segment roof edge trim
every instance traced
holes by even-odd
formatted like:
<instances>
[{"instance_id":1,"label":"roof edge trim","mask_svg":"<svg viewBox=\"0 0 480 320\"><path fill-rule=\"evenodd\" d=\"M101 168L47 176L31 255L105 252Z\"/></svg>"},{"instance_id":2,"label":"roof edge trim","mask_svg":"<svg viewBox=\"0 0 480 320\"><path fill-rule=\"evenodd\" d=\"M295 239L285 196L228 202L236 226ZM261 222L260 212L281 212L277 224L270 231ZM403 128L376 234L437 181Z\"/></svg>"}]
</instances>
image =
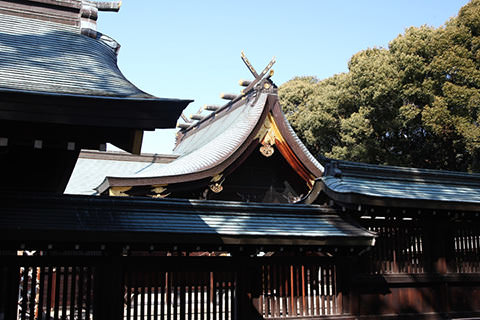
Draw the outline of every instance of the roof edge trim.
<instances>
[{"instance_id":1,"label":"roof edge trim","mask_svg":"<svg viewBox=\"0 0 480 320\"><path fill-rule=\"evenodd\" d=\"M425 199L409 199L384 196L379 196L367 195L355 192L338 192L329 188L321 178L315 180L314 186L309 194L298 202L302 204L312 204L323 191L330 199L343 205L364 205L384 207L411 208L420 208L430 210L447 210L470 211L480 211L480 204L477 203L467 202Z\"/></svg>"},{"instance_id":2,"label":"roof edge trim","mask_svg":"<svg viewBox=\"0 0 480 320\"><path fill-rule=\"evenodd\" d=\"M195 100L189 99L165 98L161 98L146 94L151 97L140 97L118 96L113 96L91 95L87 95L68 93L59 93L39 91L35 91L14 89L4 88L0 88L0 93L20 93L34 96L35 95L40 96L51 97L55 96L56 97L83 98L88 99L102 100L135 101L166 101L191 103Z\"/></svg>"},{"instance_id":3,"label":"roof edge trim","mask_svg":"<svg viewBox=\"0 0 480 320\"><path fill-rule=\"evenodd\" d=\"M132 186L159 185L183 182L198 181L210 177L212 177L222 172L233 164L237 159L242 158L242 154L248 149L250 145L257 137L258 133L261 129L270 109L270 105L275 102L273 95L267 94L260 115L249 134L240 144L233 153L213 164L211 166L198 171L183 174L159 176L147 177L106 177L102 183L95 189L101 194L108 190L110 187L117 186Z\"/></svg>"},{"instance_id":4,"label":"roof edge trim","mask_svg":"<svg viewBox=\"0 0 480 320\"><path fill-rule=\"evenodd\" d=\"M319 163L302 142L296 134L283 113L277 96L276 102L272 105L272 114L276 124L282 136L286 141L286 142L293 153L304 166L317 178L323 176L324 171L324 167Z\"/></svg>"}]
</instances>

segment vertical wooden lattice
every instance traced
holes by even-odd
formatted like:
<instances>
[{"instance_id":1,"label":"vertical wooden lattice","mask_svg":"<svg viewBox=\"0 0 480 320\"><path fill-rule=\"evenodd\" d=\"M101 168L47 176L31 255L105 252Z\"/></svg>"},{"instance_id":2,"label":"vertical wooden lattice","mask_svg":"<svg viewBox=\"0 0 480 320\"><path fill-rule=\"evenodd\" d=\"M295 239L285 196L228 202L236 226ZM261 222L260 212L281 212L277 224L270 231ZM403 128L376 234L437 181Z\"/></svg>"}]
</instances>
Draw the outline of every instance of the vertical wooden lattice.
<instances>
[{"instance_id":1,"label":"vertical wooden lattice","mask_svg":"<svg viewBox=\"0 0 480 320\"><path fill-rule=\"evenodd\" d=\"M93 319L93 306L92 302L93 296L93 268L80 266L24 266L19 269L19 294L17 318L22 320L45 319L69 319L67 320L80 319L89 320Z\"/></svg>"},{"instance_id":2,"label":"vertical wooden lattice","mask_svg":"<svg viewBox=\"0 0 480 320\"><path fill-rule=\"evenodd\" d=\"M425 271L424 246L423 231L421 227L413 225L396 223L388 224L388 220L386 224L377 224L373 226L369 226L368 229L377 233L376 245L372 248L370 255L370 272L374 274L407 273L422 273Z\"/></svg>"},{"instance_id":3,"label":"vertical wooden lattice","mask_svg":"<svg viewBox=\"0 0 480 320\"><path fill-rule=\"evenodd\" d=\"M161 271L157 272L126 272L125 280L124 320L137 319L194 320L229 320L234 319L235 303L235 274L231 272L185 271Z\"/></svg>"},{"instance_id":4,"label":"vertical wooden lattice","mask_svg":"<svg viewBox=\"0 0 480 320\"><path fill-rule=\"evenodd\" d=\"M478 224L468 224L470 225L462 224L461 226L459 223L453 232L453 238L454 260L456 271L458 273L476 273L480 272L480 230Z\"/></svg>"},{"instance_id":5,"label":"vertical wooden lattice","mask_svg":"<svg viewBox=\"0 0 480 320\"><path fill-rule=\"evenodd\" d=\"M304 264L293 264L289 265L277 264L267 264L262 266L262 288L257 307L260 314L265 318L306 317L341 314L341 299L337 293L336 282L336 270L333 264L312 265Z\"/></svg>"}]
</instances>

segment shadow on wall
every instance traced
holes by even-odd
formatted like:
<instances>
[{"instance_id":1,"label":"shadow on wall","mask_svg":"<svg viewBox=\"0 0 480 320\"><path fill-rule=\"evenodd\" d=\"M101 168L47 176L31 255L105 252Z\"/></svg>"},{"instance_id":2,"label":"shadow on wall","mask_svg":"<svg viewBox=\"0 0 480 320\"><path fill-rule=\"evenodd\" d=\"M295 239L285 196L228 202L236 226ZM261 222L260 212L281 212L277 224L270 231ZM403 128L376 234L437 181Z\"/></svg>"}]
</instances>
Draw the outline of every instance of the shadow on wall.
<instances>
[{"instance_id":1,"label":"shadow on wall","mask_svg":"<svg viewBox=\"0 0 480 320\"><path fill-rule=\"evenodd\" d=\"M351 299L357 303L355 315L400 315L414 319L423 318L433 313L442 318L449 319L453 316L471 316L480 314L480 284L477 280L472 282L472 277L466 274L459 275L454 277L442 276L432 273L422 274L384 275L376 275L363 279L351 293L358 295L358 300Z\"/></svg>"}]
</instances>

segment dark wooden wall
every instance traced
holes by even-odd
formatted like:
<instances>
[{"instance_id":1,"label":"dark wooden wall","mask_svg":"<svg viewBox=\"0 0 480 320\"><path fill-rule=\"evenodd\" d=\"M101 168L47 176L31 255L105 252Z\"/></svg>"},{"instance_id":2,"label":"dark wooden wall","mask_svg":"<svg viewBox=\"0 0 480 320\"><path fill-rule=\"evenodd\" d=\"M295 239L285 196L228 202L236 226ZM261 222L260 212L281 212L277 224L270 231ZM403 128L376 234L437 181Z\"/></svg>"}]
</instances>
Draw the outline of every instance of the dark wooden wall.
<instances>
[{"instance_id":1,"label":"dark wooden wall","mask_svg":"<svg viewBox=\"0 0 480 320\"><path fill-rule=\"evenodd\" d=\"M247 159L240 163L235 163L225 171L228 172L221 178L222 191L218 193L213 192L208 188L209 180L197 182L198 186L192 183L187 183L175 185L168 185L169 198L197 199L220 200L250 202L271 203L291 203L307 194L309 190L307 184L292 168L283 157L278 150L274 147L275 151L271 157L265 157L259 151L259 146L254 145L254 149ZM137 195L145 194L148 190L137 188L136 193L127 192L128 194ZM252 185L251 181L256 181L255 185Z\"/></svg>"},{"instance_id":2,"label":"dark wooden wall","mask_svg":"<svg viewBox=\"0 0 480 320\"><path fill-rule=\"evenodd\" d=\"M308 190L307 184L298 175L287 162L276 148L272 156L268 157L263 156L259 150L260 145L250 155L231 175L228 175L222 185L224 190L218 194L210 193L208 199L253 202L276 203L287 203L292 202L307 194ZM257 182L252 186L252 181Z\"/></svg>"},{"instance_id":3,"label":"dark wooden wall","mask_svg":"<svg viewBox=\"0 0 480 320\"><path fill-rule=\"evenodd\" d=\"M147 252L141 255L124 256L120 253L58 253L41 256L18 256L11 252L0 255L0 312L8 319L33 319L77 319L184 319L188 320L271 319L377 319L397 317L412 319L439 319L457 317L480 317L480 221L445 213L434 216L410 215L406 214L363 217L359 222L379 235L374 248L359 255L343 256L309 252L298 253L288 252L267 257L259 257L246 253L229 257L209 256L160 256Z\"/></svg>"},{"instance_id":4,"label":"dark wooden wall","mask_svg":"<svg viewBox=\"0 0 480 320\"><path fill-rule=\"evenodd\" d=\"M365 227L377 233L376 245L369 251L351 262L358 267L350 269L350 282L349 286L351 302L349 314L375 319L380 315L401 315L412 318L440 318L480 316L480 222L473 212L467 217L465 213L445 212L423 212L416 210L400 210L388 213L375 211L364 212L359 222Z\"/></svg>"}]
</instances>

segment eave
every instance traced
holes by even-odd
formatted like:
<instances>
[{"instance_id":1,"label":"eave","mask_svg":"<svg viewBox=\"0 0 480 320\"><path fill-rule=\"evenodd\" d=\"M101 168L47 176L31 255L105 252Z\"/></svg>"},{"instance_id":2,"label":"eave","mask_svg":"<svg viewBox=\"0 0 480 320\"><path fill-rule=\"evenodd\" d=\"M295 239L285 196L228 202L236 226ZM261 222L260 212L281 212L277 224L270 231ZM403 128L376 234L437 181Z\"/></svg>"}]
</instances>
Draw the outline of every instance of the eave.
<instances>
[{"instance_id":1,"label":"eave","mask_svg":"<svg viewBox=\"0 0 480 320\"><path fill-rule=\"evenodd\" d=\"M0 89L0 122L12 122L20 129L24 123L26 127L37 127L36 135L29 139L36 139L42 136L49 135L47 131L53 128L67 138L70 131L72 136L79 136L74 140L69 140L77 143L78 148L97 148L100 143L109 142L126 151L138 154L142 143L143 130L153 130L157 128L170 128L175 126L176 120L191 100L148 98L134 98L95 96L68 94L56 94L40 92ZM96 137L105 139L99 143L93 137L87 138L96 131ZM3 133L1 137L12 138L12 131L6 137ZM84 133L78 135L83 129ZM20 135L15 133L15 137ZM86 141L81 143L81 139Z\"/></svg>"},{"instance_id":2,"label":"eave","mask_svg":"<svg viewBox=\"0 0 480 320\"><path fill-rule=\"evenodd\" d=\"M84 196L52 196L25 194L1 194L2 213L0 217L0 242L3 248L23 243L27 246L36 245L76 243L85 246L103 243L112 244L152 244L156 246L180 245L231 246L312 246L353 247L358 248L372 246L375 238L374 234L360 227L343 220L335 211L317 206L260 204L220 201L211 201L170 199L152 200L145 198L92 197Z\"/></svg>"},{"instance_id":3,"label":"eave","mask_svg":"<svg viewBox=\"0 0 480 320\"><path fill-rule=\"evenodd\" d=\"M182 111L192 100L156 98L137 98L117 96L102 96L40 92L0 88L0 120L25 121L36 123L48 123L68 125L90 126L112 128L131 128L147 130L153 130L157 128L173 128Z\"/></svg>"},{"instance_id":4,"label":"eave","mask_svg":"<svg viewBox=\"0 0 480 320\"><path fill-rule=\"evenodd\" d=\"M311 154L295 133L285 117L282 111L278 98L272 107L271 112L275 133L276 131L275 143L277 147L287 161L294 169L307 183L310 188L312 187L315 179L323 175L323 167Z\"/></svg>"},{"instance_id":5,"label":"eave","mask_svg":"<svg viewBox=\"0 0 480 320\"><path fill-rule=\"evenodd\" d=\"M281 109L276 92L263 92L259 90L252 93L252 94L202 121L182 133L175 151L180 152L180 158L158 172L149 172L150 176L136 177L107 177L97 190L102 193L111 188L119 188L143 186L160 186L199 181L212 182L233 172L246 158L252 152L262 145L269 147L275 145L279 151L300 178L304 180L309 188L313 185L314 179L322 175L323 168L308 151L288 123ZM214 126L216 121L223 121L223 117L233 116L240 118L245 117L244 113L253 113L254 115L240 124L236 123L223 129L223 131L213 129L217 135L213 136L211 141L205 142L204 132L208 133L209 127ZM234 129L234 125L239 125L239 130ZM240 115L233 115L238 111ZM182 155L183 151L187 155Z\"/></svg>"},{"instance_id":6,"label":"eave","mask_svg":"<svg viewBox=\"0 0 480 320\"><path fill-rule=\"evenodd\" d=\"M456 172L387 166L380 166L358 163L331 160L327 165L327 173L324 177L317 179L310 193L300 203L315 203L318 196L322 193L338 204L346 207L373 206L390 208L421 209L442 211L480 211L480 175Z\"/></svg>"},{"instance_id":7,"label":"eave","mask_svg":"<svg viewBox=\"0 0 480 320\"><path fill-rule=\"evenodd\" d=\"M0 121L3 127L19 125L20 129L31 126L35 128L35 136L25 137L25 133L2 130L0 137L11 141L10 146L20 136L25 139L16 145L21 145L26 141L51 139L47 144L59 144L64 149L68 142L79 148L97 148L109 141L122 149L139 154L144 130L175 127L176 120L191 100L167 99L157 98L142 91L125 78L117 64L117 50L120 46L112 39L99 33L94 37L82 35L79 26L56 22L47 15L45 20L22 14L18 15L0 12L0 54L2 61L0 68ZM82 1L65 0L59 1L37 0L38 8L32 4L6 2L0 3L0 7L20 10L34 8L52 13L65 9L78 19L80 18L78 10L82 8ZM51 131L57 131L54 137L49 136Z\"/></svg>"},{"instance_id":8,"label":"eave","mask_svg":"<svg viewBox=\"0 0 480 320\"><path fill-rule=\"evenodd\" d=\"M154 186L197 181L212 178L220 174L241 157L255 139L258 139L257 135L261 128L270 108L268 107L275 100L275 96L264 94L252 105L248 106L248 100L242 100L232 107L233 110L242 107L251 108L252 112L251 116L239 125L239 130L231 130L230 136L226 137L224 132L219 133L224 136L211 142L201 150L196 150L174 161L157 176L135 177L107 177L104 181L97 189L101 194L112 187ZM200 131L202 127L196 129ZM198 163L200 158L202 163Z\"/></svg>"}]
</instances>

